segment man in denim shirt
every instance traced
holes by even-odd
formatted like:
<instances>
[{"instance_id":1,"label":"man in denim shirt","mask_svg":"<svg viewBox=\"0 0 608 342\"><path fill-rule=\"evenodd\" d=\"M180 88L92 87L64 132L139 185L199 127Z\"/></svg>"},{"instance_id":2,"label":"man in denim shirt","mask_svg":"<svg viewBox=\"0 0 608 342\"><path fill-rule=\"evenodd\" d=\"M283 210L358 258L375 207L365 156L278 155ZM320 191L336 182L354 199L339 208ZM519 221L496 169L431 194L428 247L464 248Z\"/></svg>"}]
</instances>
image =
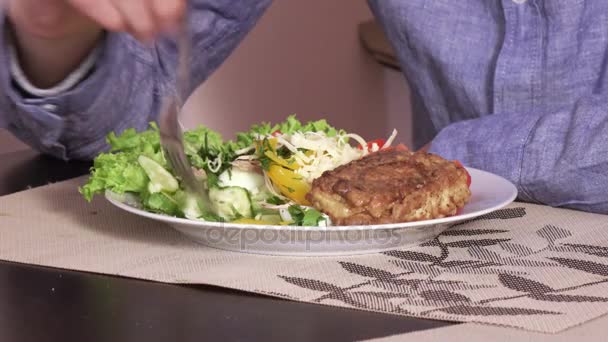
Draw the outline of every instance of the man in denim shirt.
<instances>
[{"instance_id":1,"label":"man in denim shirt","mask_svg":"<svg viewBox=\"0 0 608 342\"><path fill-rule=\"evenodd\" d=\"M430 118L427 127L416 127L417 132L428 132L427 139L416 141L418 147L430 141L430 151L506 177L517 185L523 200L608 214L608 118L606 77L608 62L608 0L369 0L371 8L384 27L395 48L411 87L416 116ZM162 94L169 90L177 54L173 41L153 38L175 27L185 6L182 0L11 0L9 13L10 23L1 24L9 34L3 35L0 42L4 48L0 57L0 124L37 149L61 158L87 159L105 148L104 136L110 131L120 131L129 127L144 129L149 121L155 119ZM218 67L252 27L272 0L191 0L189 6L195 53L205 57L192 62L194 87L202 82Z\"/></svg>"}]
</instances>

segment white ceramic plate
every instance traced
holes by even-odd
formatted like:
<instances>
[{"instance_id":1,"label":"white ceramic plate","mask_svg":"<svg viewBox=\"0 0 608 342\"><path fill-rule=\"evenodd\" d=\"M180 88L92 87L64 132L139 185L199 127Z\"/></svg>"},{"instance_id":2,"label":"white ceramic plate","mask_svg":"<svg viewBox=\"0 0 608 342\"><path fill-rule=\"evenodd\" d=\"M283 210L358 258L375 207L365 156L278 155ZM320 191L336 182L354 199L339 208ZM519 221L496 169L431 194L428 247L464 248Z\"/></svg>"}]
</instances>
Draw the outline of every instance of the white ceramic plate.
<instances>
[{"instance_id":1,"label":"white ceramic plate","mask_svg":"<svg viewBox=\"0 0 608 342\"><path fill-rule=\"evenodd\" d=\"M470 201L458 215L445 218L405 223L361 226L309 227L254 225L196 221L147 212L140 209L133 199L108 192L105 197L113 204L133 214L166 223L196 241L211 247L234 251L259 254L305 256L346 255L372 253L420 244L432 239L454 224L495 211L513 202L517 195L517 188L504 178L481 170L467 168L472 178L471 188L472 196Z\"/></svg>"}]
</instances>

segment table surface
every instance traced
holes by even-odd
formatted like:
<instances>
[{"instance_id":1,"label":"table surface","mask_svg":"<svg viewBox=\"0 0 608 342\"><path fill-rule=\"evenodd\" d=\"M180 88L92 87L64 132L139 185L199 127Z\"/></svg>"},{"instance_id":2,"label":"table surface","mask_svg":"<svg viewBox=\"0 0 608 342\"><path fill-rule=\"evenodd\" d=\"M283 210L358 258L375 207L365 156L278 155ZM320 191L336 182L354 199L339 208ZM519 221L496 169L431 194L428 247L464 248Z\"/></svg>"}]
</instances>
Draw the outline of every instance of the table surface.
<instances>
[{"instance_id":1,"label":"table surface","mask_svg":"<svg viewBox=\"0 0 608 342\"><path fill-rule=\"evenodd\" d=\"M178 286L82 272L69 271L0 261L0 341L151 341L198 341L205 340L240 341L303 341L318 340L347 341L367 339L445 326L452 323L427 320L289 301L211 286ZM42 156L30 150L0 154L0 196L82 175L88 171L90 164L83 162L67 163Z\"/></svg>"}]
</instances>

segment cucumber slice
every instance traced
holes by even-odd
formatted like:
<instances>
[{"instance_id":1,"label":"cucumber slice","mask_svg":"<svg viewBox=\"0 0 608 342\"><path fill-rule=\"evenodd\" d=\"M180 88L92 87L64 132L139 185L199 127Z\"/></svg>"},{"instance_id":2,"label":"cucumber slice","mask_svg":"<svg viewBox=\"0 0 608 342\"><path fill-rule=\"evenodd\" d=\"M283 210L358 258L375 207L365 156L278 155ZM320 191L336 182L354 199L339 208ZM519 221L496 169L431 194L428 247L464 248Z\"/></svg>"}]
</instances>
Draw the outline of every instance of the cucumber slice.
<instances>
[{"instance_id":1,"label":"cucumber slice","mask_svg":"<svg viewBox=\"0 0 608 342\"><path fill-rule=\"evenodd\" d=\"M141 154L138 158L138 162L144 170L150 179L150 182L148 186L149 193L157 193L163 191L169 192L171 193L176 191L179 189L179 185L177 179L171 175L168 171L155 161Z\"/></svg>"},{"instance_id":2,"label":"cucumber slice","mask_svg":"<svg viewBox=\"0 0 608 342\"><path fill-rule=\"evenodd\" d=\"M260 215L260 220L272 223L277 225L283 222L280 215Z\"/></svg>"},{"instance_id":3,"label":"cucumber slice","mask_svg":"<svg viewBox=\"0 0 608 342\"><path fill-rule=\"evenodd\" d=\"M276 209L265 209L262 205L262 203L266 202L267 199L273 196L272 194L264 190L254 194L253 195L250 191L250 195L252 203L252 207L254 214L255 215L264 214L268 212L272 213L276 213Z\"/></svg>"},{"instance_id":4,"label":"cucumber slice","mask_svg":"<svg viewBox=\"0 0 608 342\"><path fill-rule=\"evenodd\" d=\"M214 188L210 189L209 194L210 199L214 208L214 212L219 216L228 221L231 221L238 218L252 218L253 214L252 205L249 193L245 188L233 186L234 187L220 188Z\"/></svg>"},{"instance_id":5,"label":"cucumber slice","mask_svg":"<svg viewBox=\"0 0 608 342\"><path fill-rule=\"evenodd\" d=\"M256 172L248 171L244 171L237 168L232 168L223 172L219 177L218 185L221 187L241 187L246 189L252 194L258 193L265 185L264 177Z\"/></svg>"},{"instance_id":6,"label":"cucumber slice","mask_svg":"<svg viewBox=\"0 0 608 342\"><path fill-rule=\"evenodd\" d=\"M203 216L203 212L199 206L198 199L194 196L185 192L180 191L175 194L175 198L178 204L179 208L185 217L189 219L198 219Z\"/></svg>"}]
</instances>

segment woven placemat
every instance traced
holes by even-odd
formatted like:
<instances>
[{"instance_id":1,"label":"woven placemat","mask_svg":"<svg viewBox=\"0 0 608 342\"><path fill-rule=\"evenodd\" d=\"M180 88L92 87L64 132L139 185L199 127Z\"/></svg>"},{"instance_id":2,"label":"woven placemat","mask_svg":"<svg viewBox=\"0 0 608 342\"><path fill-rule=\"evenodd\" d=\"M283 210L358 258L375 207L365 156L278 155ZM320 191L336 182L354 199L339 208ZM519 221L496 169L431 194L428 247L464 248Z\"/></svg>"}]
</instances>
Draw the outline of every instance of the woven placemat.
<instances>
[{"instance_id":1,"label":"woven placemat","mask_svg":"<svg viewBox=\"0 0 608 342\"><path fill-rule=\"evenodd\" d=\"M214 285L301 301L433 319L493 324L549 333L558 332L608 313L608 216L519 203L469 222L454 226L436 239L416 248L369 255L345 257L279 257L254 255L217 250L194 243L168 226L124 212L100 198L89 204L82 199L76 188L85 180L81 178L10 195L0 198L0 259L10 261L172 283Z\"/></svg>"}]
</instances>

